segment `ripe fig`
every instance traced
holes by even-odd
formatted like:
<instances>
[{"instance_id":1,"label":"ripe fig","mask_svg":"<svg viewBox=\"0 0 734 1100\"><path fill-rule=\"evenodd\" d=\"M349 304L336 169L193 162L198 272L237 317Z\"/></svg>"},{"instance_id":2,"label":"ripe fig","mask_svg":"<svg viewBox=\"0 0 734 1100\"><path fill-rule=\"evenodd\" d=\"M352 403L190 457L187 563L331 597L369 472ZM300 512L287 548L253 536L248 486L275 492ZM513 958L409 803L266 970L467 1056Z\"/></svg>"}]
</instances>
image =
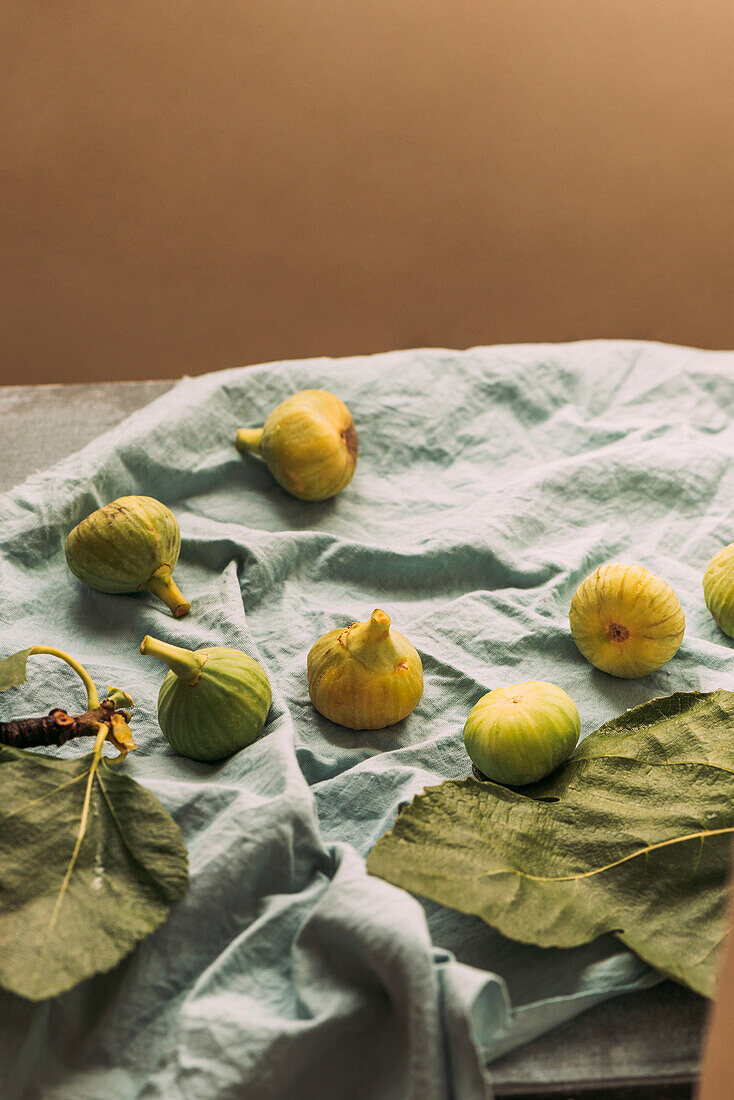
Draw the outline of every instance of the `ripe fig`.
<instances>
[{"instance_id":1,"label":"ripe fig","mask_svg":"<svg viewBox=\"0 0 734 1100\"><path fill-rule=\"evenodd\" d=\"M331 498L345 488L354 475L358 451L358 438L349 409L334 394L319 390L304 390L290 396L271 412L262 428L238 430L236 444L238 449L261 455L274 477L283 488L300 499L315 501Z\"/></svg>"},{"instance_id":2,"label":"ripe fig","mask_svg":"<svg viewBox=\"0 0 734 1100\"><path fill-rule=\"evenodd\" d=\"M329 631L316 641L308 654L307 663L309 692L312 703L320 713L333 722L355 730L375 730L398 723L416 707L423 693L423 676L421 659L414 647L404 636L391 628L390 618L384 611L375 610L369 620Z\"/></svg>"},{"instance_id":3,"label":"ripe fig","mask_svg":"<svg viewBox=\"0 0 734 1100\"><path fill-rule=\"evenodd\" d=\"M78 524L67 536L65 549L67 562L70 569L82 582L100 591L115 594L147 590L163 600L176 618L187 615L191 605L182 595L171 575L180 555L180 528L171 511L156 499L143 496L124 496L93 512Z\"/></svg>"},{"instance_id":4,"label":"ripe fig","mask_svg":"<svg viewBox=\"0 0 734 1100\"><path fill-rule=\"evenodd\" d=\"M703 576L703 597L709 610L715 619L720 629L734 639L734 541L716 553L706 567L706 571Z\"/></svg>"},{"instance_id":5,"label":"ripe fig","mask_svg":"<svg viewBox=\"0 0 734 1100\"><path fill-rule=\"evenodd\" d=\"M538 781L552 772L570 755L577 743L580 731L580 721L577 709L571 698L559 687L547 682L529 681L508 687L495 689L484 695L470 711L463 732L466 749L476 768L488 778L502 784L522 785Z\"/></svg>"},{"instance_id":6,"label":"ripe fig","mask_svg":"<svg viewBox=\"0 0 734 1100\"><path fill-rule=\"evenodd\" d=\"M613 562L599 567L580 584L572 599L569 616L571 631L576 645L589 662L604 672L623 678L639 678L659 668L672 658L681 645L685 627L685 618L676 594L666 582L639 564Z\"/></svg>"},{"instance_id":7,"label":"ripe fig","mask_svg":"<svg viewBox=\"0 0 734 1100\"><path fill-rule=\"evenodd\" d=\"M139 652L159 658L169 668L160 690L158 701L158 721L164 736L175 752L191 759L210 762L222 759L253 743L263 729L271 703L271 689L267 675L260 664L239 650L226 647L212 647L192 651L145 636Z\"/></svg>"}]
</instances>

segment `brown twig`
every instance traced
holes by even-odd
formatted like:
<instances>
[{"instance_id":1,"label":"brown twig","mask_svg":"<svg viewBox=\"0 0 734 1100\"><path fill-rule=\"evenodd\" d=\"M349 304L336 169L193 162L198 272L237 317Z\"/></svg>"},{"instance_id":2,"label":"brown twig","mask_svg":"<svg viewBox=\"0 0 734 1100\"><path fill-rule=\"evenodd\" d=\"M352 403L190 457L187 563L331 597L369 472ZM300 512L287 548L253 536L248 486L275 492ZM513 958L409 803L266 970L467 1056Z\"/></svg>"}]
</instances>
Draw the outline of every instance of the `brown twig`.
<instances>
[{"instance_id":1,"label":"brown twig","mask_svg":"<svg viewBox=\"0 0 734 1100\"><path fill-rule=\"evenodd\" d=\"M81 736L92 736L97 734L100 723L109 723L115 713L121 713L127 721L128 717L124 712L117 712L114 703L109 699L103 699L98 707L78 715L71 715L59 708L52 709L48 715L0 722L0 745L7 745L22 749L53 745L60 746L70 739Z\"/></svg>"}]
</instances>

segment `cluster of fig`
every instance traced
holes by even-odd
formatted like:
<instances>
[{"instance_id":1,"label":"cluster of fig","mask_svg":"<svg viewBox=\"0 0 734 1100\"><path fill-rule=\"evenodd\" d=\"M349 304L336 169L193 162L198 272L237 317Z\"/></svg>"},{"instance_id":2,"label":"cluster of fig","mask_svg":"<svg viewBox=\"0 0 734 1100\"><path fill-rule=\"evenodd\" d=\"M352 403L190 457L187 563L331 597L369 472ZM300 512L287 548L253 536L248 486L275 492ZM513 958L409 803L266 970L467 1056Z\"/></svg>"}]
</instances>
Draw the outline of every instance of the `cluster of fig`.
<instances>
[{"instance_id":1,"label":"cluster of fig","mask_svg":"<svg viewBox=\"0 0 734 1100\"><path fill-rule=\"evenodd\" d=\"M167 741L177 753L200 761L217 761L254 742L263 728L271 703L271 689L265 670L244 652L222 646L191 651L145 636L140 652L159 658L169 669L158 695L158 721ZM390 617L378 608L368 621L334 629L315 642L307 657L308 692L316 709L330 720L355 730L380 729L401 721L415 708L423 693L422 663L416 650L404 636L391 628ZM66 541L66 558L72 572L87 585L107 593L149 592L162 599L178 619L191 609L171 576L179 557L181 538L177 521L167 506L149 497L129 495L94 511L72 530ZM358 450L357 434L350 411L337 397L324 391L304 390L289 397L273 410L262 428L239 430L236 442L238 449L259 455L278 483L292 495L307 501L325 501L346 487L354 474Z\"/></svg>"},{"instance_id":2,"label":"cluster of fig","mask_svg":"<svg viewBox=\"0 0 734 1100\"><path fill-rule=\"evenodd\" d=\"M317 640L307 655L308 692L315 708L329 720L353 730L376 730L401 722L417 705L423 693L422 663L416 649L404 636L391 628L390 617L377 608L368 620L333 629ZM336 396L321 390L305 390L286 399L271 412L262 428L239 430L236 441L238 449L260 456L278 483L291 494L303 500L322 501L332 497L348 485L354 473L358 454L358 438L350 411Z\"/></svg>"},{"instance_id":3,"label":"cluster of fig","mask_svg":"<svg viewBox=\"0 0 734 1100\"><path fill-rule=\"evenodd\" d=\"M252 743L263 729L271 703L271 687L263 667L238 649L213 647L192 651L145 636L140 652L157 657L170 668L159 691L158 720L165 737L176 752L200 761L219 760ZM108 594L147 592L163 600L177 619L187 614L191 606L172 578L182 543L176 516L162 503L148 496L125 496L93 511L68 534L65 549L70 571L86 585ZM326 714L354 728L378 728L400 720L416 705L422 691L421 660L409 642L389 629L390 620L377 611L362 632L355 623L342 633L352 639L334 654L329 643L317 642L309 656L309 684L313 673L315 704ZM319 390L305 390L292 395L275 408L261 428L239 430L236 447L261 457L278 483L291 494L306 501L324 501L347 487L357 466L358 438L350 411L335 395ZM343 701L345 685L352 687Z\"/></svg>"},{"instance_id":4,"label":"cluster of fig","mask_svg":"<svg viewBox=\"0 0 734 1100\"><path fill-rule=\"evenodd\" d=\"M158 720L169 743L179 753L200 760L217 760L253 742L262 730L271 704L270 684L262 666L242 652L221 646L191 651L146 637L140 651L157 657L170 668L159 695ZM423 666L414 645L391 627L389 615L377 608L368 620L330 630L315 642L307 656L308 691L313 705L325 718L354 730L377 730L402 721L417 705L423 695ZM599 567L578 586L571 603L569 618L572 636L580 652L598 669L620 678L641 677L661 667L673 657L682 642L685 626L684 613L671 586L638 564L614 562ZM169 509L154 498L128 495L96 510L72 530L65 545L69 568L83 582L106 593L148 592L162 599L178 619L191 609L172 577L182 544L178 523ZM479 773L503 784L533 783L551 772L574 750L581 725L573 700L557 685L531 681L487 692L471 710L464 728L465 745ZM325 501L343 490L354 476L359 442L350 410L331 392L309 389L291 395L272 411L262 427L239 429L235 446L260 458L283 490L304 501ZM706 603L721 629L734 638L734 545L724 548L711 560L703 580Z\"/></svg>"},{"instance_id":5,"label":"cluster of fig","mask_svg":"<svg viewBox=\"0 0 734 1100\"><path fill-rule=\"evenodd\" d=\"M263 729L271 704L271 688L266 672L259 663L240 651L225 647L211 647L192 651L146 636L140 647L141 654L156 657L169 668L158 697L158 722L168 743L178 754L200 761L218 761L253 743ZM422 660L409 641L390 627L390 618L377 609L368 621L328 632L313 645L307 661L309 690L314 706L330 720L355 730L379 729L400 721L414 709L423 694Z\"/></svg>"},{"instance_id":6,"label":"cluster of fig","mask_svg":"<svg viewBox=\"0 0 734 1100\"><path fill-rule=\"evenodd\" d=\"M92 512L69 533L66 542L66 557L70 570L87 585L105 593L115 594L147 591L163 600L177 619L187 614L191 607L171 577L179 557L181 542L179 525L171 511L156 499L145 496L124 496ZM352 417L346 406L335 395L319 390L305 390L290 396L273 410L262 428L239 430L236 442L238 449L260 455L279 484L296 497L314 502L329 499L348 485L355 471L359 443Z\"/></svg>"},{"instance_id":7,"label":"cluster of fig","mask_svg":"<svg viewBox=\"0 0 734 1100\"><path fill-rule=\"evenodd\" d=\"M194 652L145 637L140 652L158 657L171 669L161 687L158 705L158 721L167 740L177 753L198 760L219 760L252 743L262 730L271 702L270 684L263 668L249 656L235 649L217 647ZM109 594L147 591L163 599L177 619L189 613L190 605L173 581L172 572L178 560L181 542L179 526L170 510L154 498L130 495L116 500L90 514L70 532L66 542L66 558L71 571L87 585Z\"/></svg>"},{"instance_id":8,"label":"cluster of fig","mask_svg":"<svg viewBox=\"0 0 734 1100\"><path fill-rule=\"evenodd\" d=\"M669 584L638 564L614 562L599 567L580 584L572 597L569 618L572 636L579 650L593 666L616 677L630 678L643 676L664 665L677 652L683 637L685 621L679 601ZM558 686L544 682L532 681L488 692L472 709L463 731L467 750L479 775L501 783L521 785L539 781L557 768L572 752L578 741L581 726L578 711L570 696Z\"/></svg>"},{"instance_id":9,"label":"cluster of fig","mask_svg":"<svg viewBox=\"0 0 734 1100\"><path fill-rule=\"evenodd\" d=\"M597 669L620 678L640 678L662 667L676 654L684 638L685 616L675 592L668 583L639 564L614 562L601 566L583 580L572 597L569 616L572 637L581 654ZM532 681L489 692L474 706L464 728L465 747L481 777L512 785L522 785L540 780L558 767L575 748L579 735L579 716L575 704L561 688L547 683ZM734 638L734 543L720 550L708 565L703 578L704 601L719 627Z\"/></svg>"}]
</instances>

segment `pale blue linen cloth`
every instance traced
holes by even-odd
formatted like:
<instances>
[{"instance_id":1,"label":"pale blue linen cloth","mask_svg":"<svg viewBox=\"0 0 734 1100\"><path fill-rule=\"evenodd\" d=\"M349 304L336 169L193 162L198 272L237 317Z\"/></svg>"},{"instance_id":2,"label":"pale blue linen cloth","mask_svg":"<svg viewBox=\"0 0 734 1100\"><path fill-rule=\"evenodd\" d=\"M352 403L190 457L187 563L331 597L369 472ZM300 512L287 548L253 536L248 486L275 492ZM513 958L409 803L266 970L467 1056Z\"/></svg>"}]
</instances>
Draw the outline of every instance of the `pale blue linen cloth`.
<instances>
[{"instance_id":1,"label":"pale blue linen cloth","mask_svg":"<svg viewBox=\"0 0 734 1100\"><path fill-rule=\"evenodd\" d=\"M87 665L98 683L122 686L136 698L134 732L140 746L123 767L158 795L180 824L191 856L191 889L164 926L115 970L41 1006L0 995L0 1096L62 1100L344 1100L474 1100L488 1093L492 1059L614 993L649 986L659 977L611 937L571 951L542 950L508 941L479 921L421 901L365 873L363 858L405 802L426 785L469 773L460 731L469 708L490 688L533 678L559 683L578 702L584 735L629 706L674 690L734 688L732 649L703 606L700 575L713 552L734 538L734 355L644 343L602 341L560 345L408 351L358 358L279 363L188 379L68 460L0 498L0 656L37 643L61 646ZM260 741L217 766L175 757L156 728L156 696L165 669L137 652L145 633L189 647L226 643L261 660L273 685L273 708ZM368 616L376 606L384 609L421 652L425 673L424 700L407 720L389 731L353 733L321 719L308 702L305 654L321 632ZM567 613L573 589L587 572L609 559L636 560L669 580L683 602L688 628L681 652L666 668L640 681L618 681L590 668L569 636ZM81 586L67 571L62 550L67 531L94 507L135 492L155 496L174 509L184 537L176 579L192 603L191 615L177 622L150 596L108 596ZM258 424L283 397L306 386L330 389L348 402L361 437L357 475L344 493L326 503L301 503L282 492L259 460L236 453L235 429ZM0 698L4 718L82 701L70 671L48 658L35 658L28 684Z\"/></svg>"}]
</instances>

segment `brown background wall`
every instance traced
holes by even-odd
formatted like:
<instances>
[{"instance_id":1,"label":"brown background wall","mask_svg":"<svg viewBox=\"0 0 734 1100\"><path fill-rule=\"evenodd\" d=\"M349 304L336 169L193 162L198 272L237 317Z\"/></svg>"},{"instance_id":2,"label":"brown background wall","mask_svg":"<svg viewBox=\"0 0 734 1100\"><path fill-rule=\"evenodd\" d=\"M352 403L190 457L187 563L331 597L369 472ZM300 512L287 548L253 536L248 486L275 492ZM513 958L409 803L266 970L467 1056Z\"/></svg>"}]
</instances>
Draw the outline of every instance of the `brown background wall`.
<instances>
[{"instance_id":1,"label":"brown background wall","mask_svg":"<svg viewBox=\"0 0 734 1100\"><path fill-rule=\"evenodd\" d=\"M0 379L5 382L161 377L280 357L373 351L393 347L626 336L718 347L734 346L734 3L730 0L255 0L5 0L0 10L0 83L6 111L2 144L3 267L0 271Z\"/></svg>"}]
</instances>

